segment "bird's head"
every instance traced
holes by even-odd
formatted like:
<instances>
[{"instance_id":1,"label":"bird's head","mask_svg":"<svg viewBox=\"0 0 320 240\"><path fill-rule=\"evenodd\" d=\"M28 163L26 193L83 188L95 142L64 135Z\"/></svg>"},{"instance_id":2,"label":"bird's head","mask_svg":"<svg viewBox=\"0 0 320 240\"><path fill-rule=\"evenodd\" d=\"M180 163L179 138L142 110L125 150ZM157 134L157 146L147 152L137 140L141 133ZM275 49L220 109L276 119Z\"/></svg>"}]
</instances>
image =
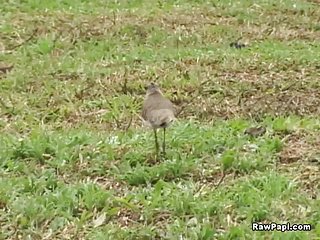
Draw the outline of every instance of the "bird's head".
<instances>
[{"instance_id":1,"label":"bird's head","mask_svg":"<svg viewBox=\"0 0 320 240\"><path fill-rule=\"evenodd\" d=\"M147 96L152 95L156 93L158 93L162 94L161 90L160 89L155 83L151 83L151 84L147 86L147 90L146 94Z\"/></svg>"}]
</instances>

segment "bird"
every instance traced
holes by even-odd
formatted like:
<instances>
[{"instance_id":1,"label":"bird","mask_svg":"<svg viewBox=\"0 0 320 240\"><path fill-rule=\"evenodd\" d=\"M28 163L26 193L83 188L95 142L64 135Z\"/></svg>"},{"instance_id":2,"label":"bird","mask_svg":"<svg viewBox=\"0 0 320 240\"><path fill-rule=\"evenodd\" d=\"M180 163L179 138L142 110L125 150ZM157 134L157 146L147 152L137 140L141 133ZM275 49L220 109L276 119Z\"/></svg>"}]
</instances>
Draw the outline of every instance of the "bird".
<instances>
[{"instance_id":1,"label":"bird","mask_svg":"<svg viewBox=\"0 0 320 240\"><path fill-rule=\"evenodd\" d=\"M162 128L163 130L163 135L162 152L164 157L166 154L166 146L165 142L166 128L170 126L176 118L175 119L175 115L176 111L172 102L164 96L158 85L152 83L146 87L147 89L142 109L142 116L145 125L153 129L154 133L156 153L158 157L159 149L159 145L157 135L157 129Z\"/></svg>"},{"instance_id":2,"label":"bird","mask_svg":"<svg viewBox=\"0 0 320 240\"><path fill-rule=\"evenodd\" d=\"M258 127L251 127L246 129L244 133L253 137L257 137L262 135L266 133L266 128L262 126Z\"/></svg>"}]
</instances>

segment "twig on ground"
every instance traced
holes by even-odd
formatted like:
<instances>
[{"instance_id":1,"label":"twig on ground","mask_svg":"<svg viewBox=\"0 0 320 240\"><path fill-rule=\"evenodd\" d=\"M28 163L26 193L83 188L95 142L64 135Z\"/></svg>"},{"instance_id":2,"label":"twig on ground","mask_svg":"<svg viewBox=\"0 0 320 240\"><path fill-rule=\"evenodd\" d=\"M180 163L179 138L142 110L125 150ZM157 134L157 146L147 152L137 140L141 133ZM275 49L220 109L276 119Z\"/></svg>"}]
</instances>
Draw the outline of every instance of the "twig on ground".
<instances>
[{"instance_id":1,"label":"twig on ground","mask_svg":"<svg viewBox=\"0 0 320 240\"><path fill-rule=\"evenodd\" d=\"M220 186L224 179L226 175L224 171L222 172L222 176L218 183L215 185L214 189L216 189Z\"/></svg>"},{"instance_id":2,"label":"twig on ground","mask_svg":"<svg viewBox=\"0 0 320 240\"><path fill-rule=\"evenodd\" d=\"M38 31L38 28L34 29L31 35L25 40L18 44L14 46L9 49L11 51L25 44L33 39Z\"/></svg>"}]
</instances>

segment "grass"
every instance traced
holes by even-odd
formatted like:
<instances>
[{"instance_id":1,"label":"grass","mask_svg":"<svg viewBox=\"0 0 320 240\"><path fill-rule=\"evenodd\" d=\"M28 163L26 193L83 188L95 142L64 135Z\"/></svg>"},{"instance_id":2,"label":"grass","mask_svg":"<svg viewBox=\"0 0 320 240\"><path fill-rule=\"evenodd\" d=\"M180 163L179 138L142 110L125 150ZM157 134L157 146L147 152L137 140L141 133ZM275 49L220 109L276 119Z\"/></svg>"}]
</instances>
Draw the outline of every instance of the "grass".
<instances>
[{"instance_id":1,"label":"grass","mask_svg":"<svg viewBox=\"0 0 320 240\"><path fill-rule=\"evenodd\" d=\"M319 210L320 117L320 96L318 76L320 56L318 19L320 7L312 1L226 1L199 1L178 0L164 1L70 1L21 1L13 0L1 4L0 37L0 183L0 239L320 239ZM154 161L153 132L142 128L138 117L145 92L144 86L152 81L158 82L165 93L182 111L176 123L168 130L167 158L159 162ZM310 232L252 232L251 222L308 223L314 227ZM263 125L266 129L264 136L254 137L244 134L246 128ZM249 45L241 49L230 47L230 43L238 40ZM215 187L224 174L221 186Z\"/></svg>"}]
</instances>

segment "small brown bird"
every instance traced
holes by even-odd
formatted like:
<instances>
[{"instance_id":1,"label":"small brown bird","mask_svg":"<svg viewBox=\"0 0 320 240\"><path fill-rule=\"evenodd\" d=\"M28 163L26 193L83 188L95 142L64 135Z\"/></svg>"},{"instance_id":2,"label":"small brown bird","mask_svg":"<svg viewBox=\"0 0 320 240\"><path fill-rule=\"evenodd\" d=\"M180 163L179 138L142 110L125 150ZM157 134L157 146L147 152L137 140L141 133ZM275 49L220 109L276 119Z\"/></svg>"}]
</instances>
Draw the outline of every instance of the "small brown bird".
<instances>
[{"instance_id":1,"label":"small brown bird","mask_svg":"<svg viewBox=\"0 0 320 240\"><path fill-rule=\"evenodd\" d=\"M164 97L159 87L156 84L152 83L147 88L146 96L143 105L142 113L142 117L144 120L145 124L153 129L155 137L155 144L157 156L159 151L159 146L157 136L157 128L163 128L163 143L162 147L164 157L165 155L165 136L166 128L174 121L175 117L175 109L171 101Z\"/></svg>"},{"instance_id":2,"label":"small brown bird","mask_svg":"<svg viewBox=\"0 0 320 240\"><path fill-rule=\"evenodd\" d=\"M266 133L266 128L262 126L258 127L253 127L246 129L244 133L249 135L253 137L257 137L262 135Z\"/></svg>"}]
</instances>

